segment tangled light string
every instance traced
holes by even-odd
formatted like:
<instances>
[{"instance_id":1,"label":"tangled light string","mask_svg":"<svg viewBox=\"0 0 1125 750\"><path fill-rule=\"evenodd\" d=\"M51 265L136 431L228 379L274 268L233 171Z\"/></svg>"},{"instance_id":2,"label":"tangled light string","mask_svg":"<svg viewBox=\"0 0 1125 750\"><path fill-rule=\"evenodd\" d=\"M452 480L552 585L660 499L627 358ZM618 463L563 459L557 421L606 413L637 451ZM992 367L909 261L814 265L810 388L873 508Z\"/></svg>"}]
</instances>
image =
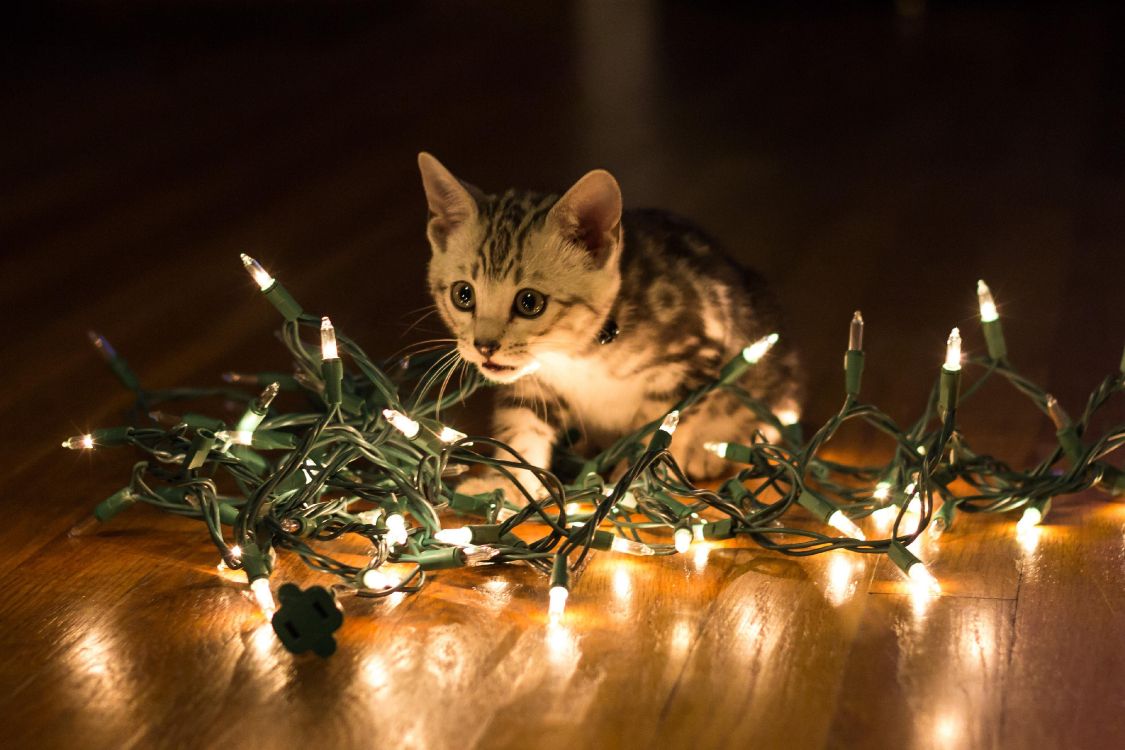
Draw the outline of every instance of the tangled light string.
<instances>
[{"instance_id":1,"label":"tangled light string","mask_svg":"<svg viewBox=\"0 0 1125 750\"><path fill-rule=\"evenodd\" d=\"M294 373L227 374L228 387L147 391L105 338L91 333L92 341L121 382L133 392L147 424L101 429L65 440L64 447L80 450L130 444L149 456L134 466L129 484L100 503L74 533L81 533L140 501L172 513L202 520L228 569L242 569L254 597L288 648L332 653L331 630L339 626L338 603L321 588L305 600L291 583L280 588L283 610L278 614L270 578L278 552L293 552L309 567L341 579L334 588L373 597L421 590L430 571L466 566L523 563L549 575L549 617L562 618L572 579L592 549L635 555L683 554L693 542L747 536L762 547L798 557L840 549L863 554L886 554L921 593L940 594L939 583L909 547L928 527L937 535L951 527L958 512L1021 511L1020 528L1041 523L1053 498L1098 485L1111 494L1125 494L1125 473L1103 461L1125 442L1125 424L1093 440L1087 431L1094 414L1125 385L1125 361L1094 390L1078 420L1070 419L1055 399L1011 367L992 294L982 280L977 291L988 357L962 358L960 330L950 333L944 363L921 416L905 430L874 406L858 401L864 360L862 316L853 316L845 362L845 404L806 442L791 415L775 414L736 384L777 342L776 333L753 343L724 367L715 381L684 398L672 411L620 440L592 460L562 454L553 473L528 463L510 447L488 437L468 436L436 420L435 414L481 387L477 377L430 397L444 371L439 354L405 359L379 367L351 340L337 334L329 319L309 315L257 261L244 255L242 260L265 296L285 318L281 337L294 359ZM995 376L1003 377L1055 423L1059 445L1037 465L1020 472L991 456L975 453L956 427L957 407ZM707 443L706 448L742 468L716 490L695 487L668 452L680 416L716 388L731 392L781 437L770 443L759 430L743 443ZM848 420L860 420L890 437L896 450L885 466L850 465L817 457L821 448ZM515 506L501 492L472 496L459 493L445 480L479 463L513 479L513 470L530 470L544 487ZM173 417L149 410L162 401L219 395L248 404L236 423L196 413ZM351 565L329 554L330 542L349 534L364 538L369 558L363 566ZM787 524L797 505L842 535ZM281 413L274 406L279 392L301 394L307 410ZM483 519L457 528L443 528L439 510ZM869 517L886 536L868 540L857 522ZM319 353L301 338L302 329L320 329ZM980 373L962 393L961 372L967 363ZM257 396L235 386L266 385Z\"/></svg>"}]
</instances>

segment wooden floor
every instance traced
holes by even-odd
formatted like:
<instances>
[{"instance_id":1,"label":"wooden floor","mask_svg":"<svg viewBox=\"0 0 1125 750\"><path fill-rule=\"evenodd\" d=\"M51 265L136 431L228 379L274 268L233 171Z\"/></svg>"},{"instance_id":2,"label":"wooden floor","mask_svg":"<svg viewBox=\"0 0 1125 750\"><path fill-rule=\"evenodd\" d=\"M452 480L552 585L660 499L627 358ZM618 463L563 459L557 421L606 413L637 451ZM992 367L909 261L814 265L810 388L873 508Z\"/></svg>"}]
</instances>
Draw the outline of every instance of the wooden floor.
<instances>
[{"instance_id":1,"label":"wooden floor","mask_svg":"<svg viewBox=\"0 0 1125 750\"><path fill-rule=\"evenodd\" d=\"M1096 748L1125 746L1125 505L1095 495L1061 498L1037 539L1016 539L1013 518L964 518L926 553L945 590L937 601L914 601L891 566L839 552L803 560L780 558L744 542L653 561L596 557L574 589L565 627L545 625L546 582L524 568L442 572L421 595L376 603L349 599L335 657L294 657L282 649L237 582L216 574L217 554L201 526L138 507L87 538L68 539L67 530L128 478L128 451L75 454L57 448L62 437L120 421L127 400L84 339L88 327L107 335L151 387L215 382L224 369L285 369L275 313L256 294L237 261L241 250L262 258L310 311L326 314L373 353L391 354L425 299L424 207L413 158L424 147L485 190L515 184L559 190L593 166L614 171L630 205L664 205L696 219L776 282L809 373L806 423L815 427L842 399L841 357L851 310L861 307L868 323L865 397L906 422L923 406L950 325L962 325L970 350L984 349L975 321L974 280L986 277L999 298L1014 362L1073 411L1121 358L1125 261L1125 16L1111 5L1021 9L1017 3L898 15L881 4L793 15L781 4L735 16L716 3L624 5L586 1L547 14L535 3L391 4L217 3L65 3L16 15L5 50L0 202L5 387L0 393L0 724L5 747L798 748ZM964 409L962 426L975 446L1022 465L1051 450L1051 425L1000 386ZM836 455L876 457L885 447L858 431L834 440ZM291 564L282 577L313 580ZM481 406L464 423L481 425Z\"/></svg>"}]
</instances>

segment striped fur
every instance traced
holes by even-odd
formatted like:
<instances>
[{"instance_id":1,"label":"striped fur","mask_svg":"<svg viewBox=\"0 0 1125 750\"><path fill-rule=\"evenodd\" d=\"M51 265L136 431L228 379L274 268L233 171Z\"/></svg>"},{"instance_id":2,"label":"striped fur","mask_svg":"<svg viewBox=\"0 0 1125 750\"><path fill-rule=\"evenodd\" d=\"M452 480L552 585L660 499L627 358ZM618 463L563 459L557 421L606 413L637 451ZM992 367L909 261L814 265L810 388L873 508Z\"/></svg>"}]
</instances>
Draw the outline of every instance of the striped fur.
<instances>
[{"instance_id":1,"label":"striped fur","mask_svg":"<svg viewBox=\"0 0 1125 750\"><path fill-rule=\"evenodd\" d=\"M538 466L547 466L556 435L564 428L579 429L591 451L667 411L682 395L715 378L721 366L750 342L780 327L779 312L761 277L730 260L710 237L687 221L658 210L621 211L620 194L613 178L604 172L591 172L561 197L513 190L490 196L461 183L425 153L419 158L431 214L428 232L433 250L428 283L442 318L457 338L460 356L499 385L493 433ZM709 478L728 470L722 461L702 449L703 441L747 441L757 425L728 395L716 394L685 415L671 452L691 476ZM754 395L777 408L797 410L796 356L784 344L749 373L742 384ZM535 289L547 298L541 316L522 318L512 305L521 289ZM452 301L451 286L460 280L473 285L474 310L460 310ZM493 476L468 480L465 491L482 491L503 484ZM611 318L621 332L611 343L599 344L597 334ZM474 343L494 341L499 348L487 356ZM526 474L520 481L534 491L536 483Z\"/></svg>"}]
</instances>

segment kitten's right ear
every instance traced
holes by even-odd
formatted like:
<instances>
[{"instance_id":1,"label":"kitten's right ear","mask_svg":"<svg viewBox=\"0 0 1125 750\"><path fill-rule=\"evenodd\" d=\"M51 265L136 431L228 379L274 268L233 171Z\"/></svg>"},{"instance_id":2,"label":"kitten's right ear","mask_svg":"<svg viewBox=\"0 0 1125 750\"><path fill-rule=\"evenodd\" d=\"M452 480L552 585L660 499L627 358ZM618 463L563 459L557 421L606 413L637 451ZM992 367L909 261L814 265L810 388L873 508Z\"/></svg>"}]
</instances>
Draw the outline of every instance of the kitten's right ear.
<instances>
[{"instance_id":1,"label":"kitten's right ear","mask_svg":"<svg viewBox=\"0 0 1125 750\"><path fill-rule=\"evenodd\" d=\"M425 151L418 154L418 163L427 200L430 216L427 232L433 246L444 251L446 238L452 231L477 217L480 191L473 187L461 182L434 157Z\"/></svg>"}]
</instances>

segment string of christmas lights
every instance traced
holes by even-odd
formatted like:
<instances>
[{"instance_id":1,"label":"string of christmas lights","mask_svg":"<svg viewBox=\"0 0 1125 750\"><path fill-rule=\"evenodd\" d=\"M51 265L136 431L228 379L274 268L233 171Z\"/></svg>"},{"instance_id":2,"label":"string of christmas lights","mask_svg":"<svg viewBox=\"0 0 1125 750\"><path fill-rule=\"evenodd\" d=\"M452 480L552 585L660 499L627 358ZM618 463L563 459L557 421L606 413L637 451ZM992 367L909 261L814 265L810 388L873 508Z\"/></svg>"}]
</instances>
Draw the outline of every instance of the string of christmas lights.
<instances>
[{"instance_id":1,"label":"string of christmas lights","mask_svg":"<svg viewBox=\"0 0 1125 750\"><path fill-rule=\"evenodd\" d=\"M1011 367L995 302L983 280L976 289L987 356L964 359L960 330L952 329L939 375L920 418L904 429L875 407L859 400L864 363L862 314L856 312L850 324L844 367L845 404L806 442L793 414L775 414L736 385L777 343L777 333L752 343L723 368L718 379L688 396L667 413L587 461L564 451L552 472L531 465L510 447L488 437L468 436L436 419L443 409L471 395L483 384L475 375L447 388L456 358L447 353L427 353L378 366L352 340L337 333L329 318L310 315L255 259L242 255L244 266L283 318L282 340L294 359L294 373L227 374L225 387L148 390L105 338L92 333L90 338L121 383L134 393L144 424L98 429L62 442L73 451L127 444L144 454L127 485L102 501L72 533L81 534L139 502L202 521L221 558L220 568L243 571L253 597L287 647L328 655L335 647L330 635L340 622L337 599L319 587L302 592L290 583L279 588L279 613L271 580L278 553L293 553L311 568L339 579L333 589L373 597L421 590L430 571L475 565L526 564L548 576L548 617L558 620L590 550L644 556L684 553L696 542L746 536L762 547L795 557L842 549L859 554L885 554L924 596L940 594L940 584L910 547L928 527L934 537L950 529L959 513L1022 511L1020 529L1043 522L1054 498L1097 486L1112 494L1125 494L1125 473L1104 460L1125 442L1125 424L1093 439L1088 430L1095 413L1125 386L1125 361L1095 389L1078 419L1071 419L1054 398ZM957 411L987 380L1002 377L1055 424L1058 446L1037 465L1021 471L973 450L957 426ZM694 486L668 452L681 416L716 388L728 390L781 437L770 443L760 430L741 443L708 443L707 448L740 468L716 490ZM865 422L890 438L896 449L886 466L854 466L820 458L821 448L850 420ZM449 479L479 464L512 478L515 470L531 471L544 488L515 506L500 492L473 496L459 493ZM150 408L163 402L220 395L247 405L237 421L192 412L174 416ZM361 566L331 556L332 542L348 535L362 539L369 558ZM442 526L452 513L475 519L459 527ZM278 411L281 400L307 403L304 411ZM869 540L859 524L867 518L883 537ZM962 372L969 365L980 375L962 391ZM319 331L319 350L301 337L308 329ZM796 505L832 530L812 528Z\"/></svg>"}]
</instances>

